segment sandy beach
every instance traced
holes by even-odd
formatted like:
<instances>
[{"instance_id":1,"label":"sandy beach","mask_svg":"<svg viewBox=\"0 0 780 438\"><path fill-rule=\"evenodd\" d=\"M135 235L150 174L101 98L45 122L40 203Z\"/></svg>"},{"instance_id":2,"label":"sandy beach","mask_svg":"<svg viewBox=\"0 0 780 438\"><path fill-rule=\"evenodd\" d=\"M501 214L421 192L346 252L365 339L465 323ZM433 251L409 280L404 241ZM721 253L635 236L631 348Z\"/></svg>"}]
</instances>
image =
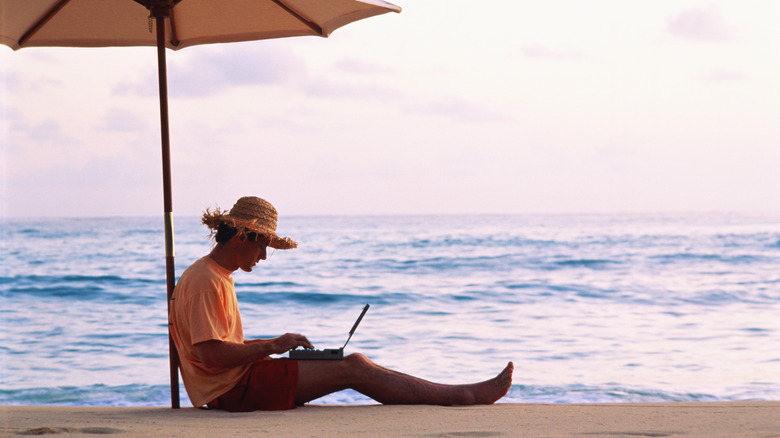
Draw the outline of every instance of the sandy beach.
<instances>
[{"instance_id":1,"label":"sandy beach","mask_svg":"<svg viewBox=\"0 0 780 438\"><path fill-rule=\"evenodd\" d=\"M469 407L404 406L335 406L311 405L289 411L274 412L232 413L185 408L177 410L161 407L74 407L2 406L0 436L50 435L69 436L102 435L142 437L239 437L262 436L317 437L355 436L412 437L641 437L780 437L780 402L716 402L708 403L586 404L503 404Z\"/></svg>"}]
</instances>

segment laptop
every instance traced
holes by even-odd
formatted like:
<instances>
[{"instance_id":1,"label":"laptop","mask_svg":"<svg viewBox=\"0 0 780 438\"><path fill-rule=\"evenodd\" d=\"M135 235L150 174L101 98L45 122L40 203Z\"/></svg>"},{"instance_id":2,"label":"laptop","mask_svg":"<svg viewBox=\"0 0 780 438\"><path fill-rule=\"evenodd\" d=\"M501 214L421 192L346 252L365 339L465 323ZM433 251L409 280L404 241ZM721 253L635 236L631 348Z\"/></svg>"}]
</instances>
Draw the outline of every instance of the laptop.
<instances>
[{"instance_id":1,"label":"laptop","mask_svg":"<svg viewBox=\"0 0 780 438\"><path fill-rule=\"evenodd\" d=\"M342 360L344 356L343 353L345 348L370 306L369 304L366 304L350 331L348 338L344 345L340 348L336 349L324 349L320 350L316 349L295 349L289 350L289 358L297 360Z\"/></svg>"}]
</instances>

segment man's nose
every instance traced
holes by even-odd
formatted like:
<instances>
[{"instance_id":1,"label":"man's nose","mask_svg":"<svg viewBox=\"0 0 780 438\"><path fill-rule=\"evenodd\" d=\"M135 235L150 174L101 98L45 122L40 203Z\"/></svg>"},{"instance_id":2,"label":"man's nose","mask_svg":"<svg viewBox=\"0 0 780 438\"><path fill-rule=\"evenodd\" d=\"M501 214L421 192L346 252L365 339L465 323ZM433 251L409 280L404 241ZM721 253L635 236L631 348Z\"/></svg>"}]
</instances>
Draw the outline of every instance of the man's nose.
<instances>
[{"instance_id":1,"label":"man's nose","mask_svg":"<svg viewBox=\"0 0 780 438\"><path fill-rule=\"evenodd\" d=\"M261 247L260 252L260 259L262 260L266 260L267 256L267 248L265 247Z\"/></svg>"}]
</instances>

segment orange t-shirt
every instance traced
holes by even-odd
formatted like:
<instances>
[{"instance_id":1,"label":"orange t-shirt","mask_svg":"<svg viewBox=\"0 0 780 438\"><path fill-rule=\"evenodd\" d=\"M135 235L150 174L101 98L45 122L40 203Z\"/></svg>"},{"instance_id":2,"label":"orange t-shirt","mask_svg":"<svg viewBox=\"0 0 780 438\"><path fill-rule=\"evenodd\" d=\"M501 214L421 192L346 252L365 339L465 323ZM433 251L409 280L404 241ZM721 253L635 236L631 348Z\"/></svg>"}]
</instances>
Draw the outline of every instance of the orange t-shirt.
<instances>
[{"instance_id":1,"label":"orange t-shirt","mask_svg":"<svg viewBox=\"0 0 780 438\"><path fill-rule=\"evenodd\" d=\"M236 343L244 343L242 324L231 271L222 267L209 257L205 256L197 261L184 271L175 288L170 315L171 333L179 354L181 372L185 387L193 406L200 407L225 393L234 387L249 368L249 364L232 368L208 367L200 361L196 353L195 344L206 341L213 340Z\"/></svg>"}]
</instances>

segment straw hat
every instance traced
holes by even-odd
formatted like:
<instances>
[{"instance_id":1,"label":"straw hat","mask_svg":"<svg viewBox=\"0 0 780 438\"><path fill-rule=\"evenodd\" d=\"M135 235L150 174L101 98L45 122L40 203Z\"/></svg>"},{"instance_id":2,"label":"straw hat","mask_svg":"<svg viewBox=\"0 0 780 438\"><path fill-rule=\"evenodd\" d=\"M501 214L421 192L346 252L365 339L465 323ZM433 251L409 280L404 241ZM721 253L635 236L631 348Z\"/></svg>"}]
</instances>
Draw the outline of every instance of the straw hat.
<instances>
[{"instance_id":1,"label":"straw hat","mask_svg":"<svg viewBox=\"0 0 780 438\"><path fill-rule=\"evenodd\" d=\"M239 236L245 235L252 232L267 236L270 240L269 246L278 249L291 249L297 247L297 243L288 237L279 237L276 233L278 214L272 204L265 200L257 197L247 196L239 199L228 213L216 207L213 211L208 209L203 213L202 223L211 229L213 236L221 222L237 230Z\"/></svg>"}]
</instances>

